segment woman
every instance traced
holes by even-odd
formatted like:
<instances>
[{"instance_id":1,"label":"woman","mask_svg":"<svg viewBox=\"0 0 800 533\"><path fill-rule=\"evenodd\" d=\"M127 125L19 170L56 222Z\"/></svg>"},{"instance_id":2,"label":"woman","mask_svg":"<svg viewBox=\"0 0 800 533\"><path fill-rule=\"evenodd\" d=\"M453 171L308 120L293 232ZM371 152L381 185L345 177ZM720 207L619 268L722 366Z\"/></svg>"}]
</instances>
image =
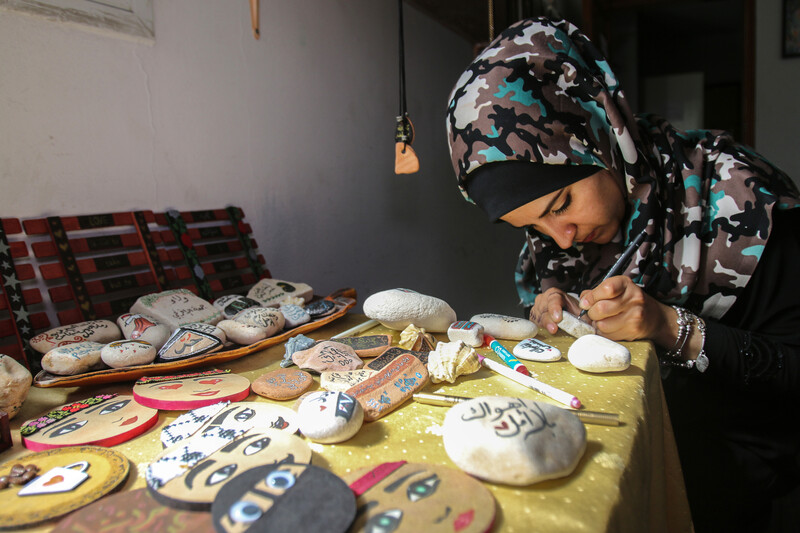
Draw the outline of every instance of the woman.
<instances>
[{"instance_id":1,"label":"woman","mask_svg":"<svg viewBox=\"0 0 800 533\"><path fill-rule=\"evenodd\" d=\"M800 270L798 189L785 174L722 131L676 131L667 121L653 115L633 116L610 66L590 41L568 22L533 19L518 22L501 34L463 73L451 95L447 119L451 155L462 195L485 211L492 221L500 220L525 229L526 240L514 275L519 294L533 321L555 333L563 309L577 315L584 310L602 335L615 340L649 339L655 343L666 375L664 383L696 531L756 531L780 527L771 513L772 502L798 487L800 432L793 404L800 396L800 285L795 277ZM647 236L623 274L598 283L626 245L642 231Z\"/></svg>"}]
</instances>

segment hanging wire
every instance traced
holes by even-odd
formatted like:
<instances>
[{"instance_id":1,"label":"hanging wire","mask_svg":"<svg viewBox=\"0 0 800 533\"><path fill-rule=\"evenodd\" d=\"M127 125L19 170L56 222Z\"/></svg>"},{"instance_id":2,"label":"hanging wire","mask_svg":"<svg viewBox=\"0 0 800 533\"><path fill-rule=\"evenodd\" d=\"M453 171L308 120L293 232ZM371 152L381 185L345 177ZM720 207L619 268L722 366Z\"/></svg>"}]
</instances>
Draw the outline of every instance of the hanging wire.
<instances>
[{"instance_id":1,"label":"hanging wire","mask_svg":"<svg viewBox=\"0 0 800 533\"><path fill-rule=\"evenodd\" d=\"M489 42L494 41L494 15L493 0L488 0L488 12L489 34Z\"/></svg>"},{"instance_id":2,"label":"hanging wire","mask_svg":"<svg viewBox=\"0 0 800 533\"><path fill-rule=\"evenodd\" d=\"M406 115L407 111L406 104L405 81L404 41L403 16L403 0L398 0L399 24L399 83L400 87L399 92L399 103L400 111L399 116L402 117Z\"/></svg>"}]
</instances>

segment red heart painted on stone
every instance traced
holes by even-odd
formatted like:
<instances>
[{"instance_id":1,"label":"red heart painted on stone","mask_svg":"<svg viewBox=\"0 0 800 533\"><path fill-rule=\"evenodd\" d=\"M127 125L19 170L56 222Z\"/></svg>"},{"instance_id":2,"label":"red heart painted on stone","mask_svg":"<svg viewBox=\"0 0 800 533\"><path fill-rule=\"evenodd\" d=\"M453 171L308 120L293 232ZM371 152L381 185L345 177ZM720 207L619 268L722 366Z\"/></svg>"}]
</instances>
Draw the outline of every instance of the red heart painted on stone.
<instances>
[{"instance_id":1,"label":"red heart painted on stone","mask_svg":"<svg viewBox=\"0 0 800 533\"><path fill-rule=\"evenodd\" d=\"M49 480L42 485L45 486L49 486L54 485L60 483L64 481L64 477L61 475L57 475L55 476L54 476Z\"/></svg>"},{"instance_id":2,"label":"red heart painted on stone","mask_svg":"<svg viewBox=\"0 0 800 533\"><path fill-rule=\"evenodd\" d=\"M496 426L494 426L494 429L499 430L505 430L509 427L507 422L505 421L503 421L500 425Z\"/></svg>"}]
</instances>

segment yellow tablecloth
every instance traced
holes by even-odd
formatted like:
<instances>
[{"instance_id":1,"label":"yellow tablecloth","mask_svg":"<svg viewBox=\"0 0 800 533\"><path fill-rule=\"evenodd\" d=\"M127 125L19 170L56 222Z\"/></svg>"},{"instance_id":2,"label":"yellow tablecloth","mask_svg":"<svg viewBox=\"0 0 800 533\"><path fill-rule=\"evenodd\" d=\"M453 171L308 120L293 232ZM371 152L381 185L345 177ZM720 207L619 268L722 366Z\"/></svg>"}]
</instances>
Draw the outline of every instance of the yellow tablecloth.
<instances>
[{"instance_id":1,"label":"yellow tablecloth","mask_svg":"<svg viewBox=\"0 0 800 533\"><path fill-rule=\"evenodd\" d=\"M526 362L526 366L542 380L578 396L586 410L619 413L622 424L617 427L586 424L588 445L581 461L571 476L523 487L486 484L496 498L498 510L493 531L512 532L680 532L693 530L675 445L659 377L658 364L651 344L644 342L625 343L632 353L632 366L623 373L591 374L578 371L565 358L573 338L560 333L554 336L540 333L539 338L561 350L564 359L551 363ZM444 450L440 431L447 408L410 402L376 422L366 423L355 437L337 445L310 444L314 454L312 462L342 476L361 467L397 460L441 464L456 468ZM20 413L11 421L14 447L0 454L0 463L24 457L29 451L20 445L19 425L57 406L105 392L130 393L132 382L101 386L73 388L32 388ZM462 377L455 383L429 384L424 391L468 397L487 395L515 396L560 405L546 397L483 368L478 373ZM161 411L157 425L139 437L114 447L131 459L131 474L122 491L145 487L144 470L149 461L160 452L159 430L182 413L177 411ZM276 369L284 351L282 344L234 361L224 367L253 380L265 372ZM326 339L367 319L364 315L351 314L308 335L314 339ZM392 333L397 344L400 333L379 326L363 334ZM55 525L55 521L25 531L47 531ZM248 401L270 402L251 393ZM490 350L480 349L482 354L496 358ZM500 340L510 350L515 342ZM436 335L446 341L446 335Z\"/></svg>"}]
</instances>

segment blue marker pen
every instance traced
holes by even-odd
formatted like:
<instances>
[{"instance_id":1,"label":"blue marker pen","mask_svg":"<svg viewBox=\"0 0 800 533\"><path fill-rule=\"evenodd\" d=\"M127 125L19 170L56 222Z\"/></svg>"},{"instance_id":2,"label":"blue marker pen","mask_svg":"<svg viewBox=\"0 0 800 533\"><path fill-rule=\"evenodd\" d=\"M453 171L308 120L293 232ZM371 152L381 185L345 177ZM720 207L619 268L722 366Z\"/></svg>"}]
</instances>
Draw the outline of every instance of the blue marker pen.
<instances>
[{"instance_id":1,"label":"blue marker pen","mask_svg":"<svg viewBox=\"0 0 800 533\"><path fill-rule=\"evenodd\" d=\"M525 365L520 362L515 356L504 347L491 335L485 334L484 336L485 342L510 368L526 376L530 376L530 373Z\"/></svg>"}]
</instances>

